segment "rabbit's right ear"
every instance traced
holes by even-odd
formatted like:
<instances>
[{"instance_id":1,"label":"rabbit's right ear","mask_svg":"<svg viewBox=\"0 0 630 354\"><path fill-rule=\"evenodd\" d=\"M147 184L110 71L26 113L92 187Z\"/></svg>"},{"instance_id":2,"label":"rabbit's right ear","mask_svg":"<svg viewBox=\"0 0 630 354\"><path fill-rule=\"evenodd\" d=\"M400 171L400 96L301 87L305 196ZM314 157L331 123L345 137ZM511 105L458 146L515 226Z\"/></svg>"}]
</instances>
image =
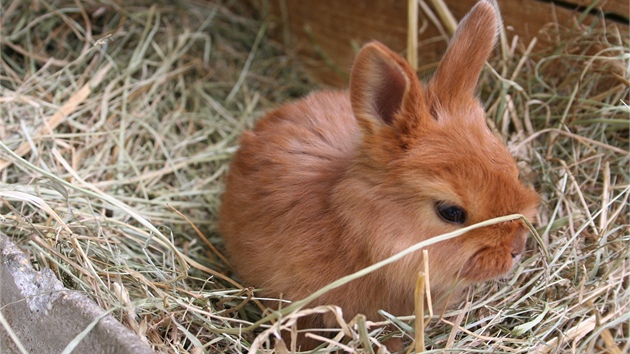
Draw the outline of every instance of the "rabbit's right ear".
<instances>
[{"instance_id":1,"label":"rabbit's right ear","mask_svg":"<svg viewBox=\"0 0 630 354\"><path fill-rule=\"evenodd\" d=\"M495 44L499 27L499 16L493 4L488 0L482 0L474 6L468 14L462 19L436 72L431 83L432 94L438 99L443 106L456 105L473 96L476 88L481 71Z\"/></svg>"},{"instance_id":2,"label":"rabbit's right ear","mask_svg":"<svg viewBox=\"0 0 630 354\"><path fill-rule=\"evenodd\" d=\"M398 126L405 123L396 121L402 113L414 109L422 99L421 87L415 72L411 67L408 62L379 42L371 42L363 47L357 55L352 71L350 83L350 93L353 112L364 133L376 133L383 125Z\"/></svg>"}]
</instances>

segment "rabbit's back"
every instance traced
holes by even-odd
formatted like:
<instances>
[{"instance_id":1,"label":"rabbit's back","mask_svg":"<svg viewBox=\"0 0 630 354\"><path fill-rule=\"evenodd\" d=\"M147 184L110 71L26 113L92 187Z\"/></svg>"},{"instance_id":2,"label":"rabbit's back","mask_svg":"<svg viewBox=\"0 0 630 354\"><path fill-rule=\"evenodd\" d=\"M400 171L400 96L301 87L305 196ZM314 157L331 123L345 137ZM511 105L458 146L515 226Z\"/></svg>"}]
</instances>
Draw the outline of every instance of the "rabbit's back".
<instances>
[{"instance_id":1,"label":"rabbit's back","mask_svg":"<svg viewBox=\"0 0 630 354\"><path fill-rule=\"evenodd\" d=\"M340 231L331 210L329 195L348 167L359 140L357 123L353 115L347 92L316 92L299 101L283 105L263 118L252 131L243 134L226 183L226 191L223 196L219 228L225 240L228 253L238 273L248 285L273 289L275 293L302 295L316 290L311 273L325 271L329 276L317 277L323 285L337 276L330 262L343 252L335 239Z\"/></svg>"}]
</instances>

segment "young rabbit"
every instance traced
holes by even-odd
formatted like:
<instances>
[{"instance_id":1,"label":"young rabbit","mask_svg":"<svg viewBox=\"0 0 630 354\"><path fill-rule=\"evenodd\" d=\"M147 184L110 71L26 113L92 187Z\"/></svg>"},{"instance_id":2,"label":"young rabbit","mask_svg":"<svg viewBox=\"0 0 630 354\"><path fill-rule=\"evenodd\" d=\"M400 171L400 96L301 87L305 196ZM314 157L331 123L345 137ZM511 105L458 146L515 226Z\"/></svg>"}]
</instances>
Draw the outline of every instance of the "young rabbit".
<instances>
[{"instance_id":1,"label":"young rabbit","mask_svg":"<svg viewBox=\"0 0 630 354\"><path fill-rule=\"evenodd\" d=\"M393 255L420 241L498 216L520 213L531 219L538 206L538 195L519 181L515 161L502 143L487 127L483 110L474 93L480 73L495 43L499 19L490 1L481 1L463 19L435 75L427 85L421 84L412 68L405 60L378 42L369 43L360 50L353 66L349 92L316 92L296 102L283 105L263 118L252 131L243 134L228 176L220 214L220 229L230 258L244 283L262 289L264 296L298 300L333 281ZM428 247L432 297L438 299L473 283L497 278L510 271L524 249L527 231L522 222L517 220L474 230L462 236ZM411 315L414 308L414 288L418 271L424 268L420 251L382 269L323 295L312 306L327 304L339 305L348 321L360 312L373 320L382 319L377 312L380 308L394 315ZM335 318L311 316L300 325L308 327L335 327Z\"/></svg>"}]
</instances>

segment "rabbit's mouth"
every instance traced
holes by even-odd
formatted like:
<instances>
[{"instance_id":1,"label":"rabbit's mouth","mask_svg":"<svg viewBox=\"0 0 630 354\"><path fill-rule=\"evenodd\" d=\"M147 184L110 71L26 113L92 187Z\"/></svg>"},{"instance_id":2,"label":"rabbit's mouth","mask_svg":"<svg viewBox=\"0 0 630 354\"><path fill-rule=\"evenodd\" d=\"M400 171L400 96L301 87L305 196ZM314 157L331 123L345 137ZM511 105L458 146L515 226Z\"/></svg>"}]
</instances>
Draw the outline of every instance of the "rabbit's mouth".
<instances>
[{"instance_id":1,"label":"rabbit's mouth","mask_svg":"<svg viewBox=\"0 0 630 354\"><path fill-rule=\"evenodd\" d=\"M503 248L499 247L484 247L472 255L464 264L462 270L462 277L472 282L480 282L495 279L511 271L520 258L520 254L515 255Z\"/></svg>"}]
</instances>

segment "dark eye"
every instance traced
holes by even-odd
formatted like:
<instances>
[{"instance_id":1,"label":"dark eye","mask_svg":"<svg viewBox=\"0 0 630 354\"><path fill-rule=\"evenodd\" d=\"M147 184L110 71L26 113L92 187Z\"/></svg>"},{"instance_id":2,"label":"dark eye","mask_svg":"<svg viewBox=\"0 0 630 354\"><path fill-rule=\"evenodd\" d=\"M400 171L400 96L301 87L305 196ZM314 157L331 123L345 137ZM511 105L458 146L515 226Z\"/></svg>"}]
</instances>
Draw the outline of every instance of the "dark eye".
<instances>
[{"instance_id":1,"label":"dark eye","mask_svg":"<svg viewBox=\"0 0 630 354\"><path fill-rule=\"evenodd\" d=\"M443 202L436 202L436 210L439 216L445 221L451 223L463 225L466 221L466 212L463 208L450 204Z\"/></svg>"}]
</instances>

